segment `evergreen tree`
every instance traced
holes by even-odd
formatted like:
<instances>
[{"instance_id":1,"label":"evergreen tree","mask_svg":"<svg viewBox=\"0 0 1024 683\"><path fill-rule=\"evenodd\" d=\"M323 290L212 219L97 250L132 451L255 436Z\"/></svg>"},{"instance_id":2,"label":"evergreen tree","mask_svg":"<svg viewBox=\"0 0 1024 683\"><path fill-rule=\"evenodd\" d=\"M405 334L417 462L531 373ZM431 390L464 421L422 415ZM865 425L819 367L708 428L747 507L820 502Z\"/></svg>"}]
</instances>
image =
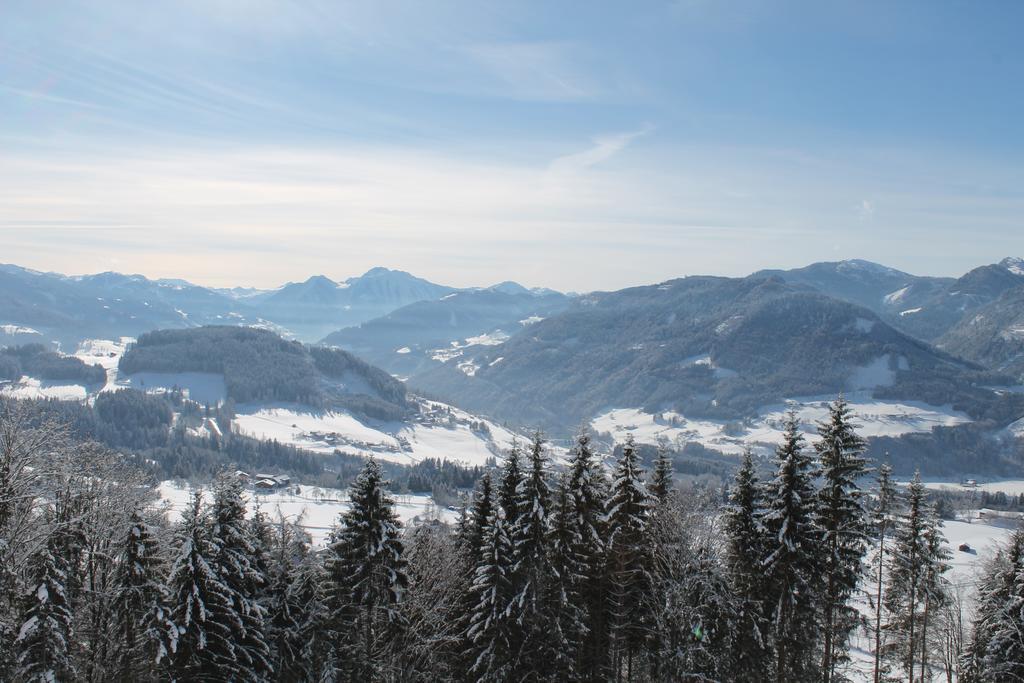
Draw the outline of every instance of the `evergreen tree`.
<instances>
[{"instance_id":1,"label":"evergreen tree","mask_svg":"<svg viewBox=\"0 0 1024 683\"><path fill-rule=\"evenodd\" d=\"M463 636L461 667L467 671L475 659L472 643L468 636L471 618L477 597L473 594L472 589L485 538L491 518L497 508L490 472L484 472L477 484L472 503L467 511L465 522L459 532L459 545L462 563L466 570L465 574L460 577L462 599L458 619L458 630Z\"/></svg>"},{"instance_id":2,"label":"evergreen tree","mask_svg":"<svg viewBox=\"0 0 1024 683\"><path fill-rule=\"evenodd\" d=\"M941 529L942 523L935 513L934 507L929 505L926 520L921 595L922 604L920 658L921 683L932 679L932 673L929 667L929 649L936 644L929 641L929 628L934 628L935 615L940 614L948 599L948 587L943 575L949 568L948 562L950 556L943 543L944 539Z\"/></svg>"},{"instance_id":3,"label":"evergreen tree","mask_svg":"<svg viewBox=\"0 0 1024 683\"><path fill-rule=\"evenodd\" d=\"M279 517L273 526L269 528L267 567L266 574L268 583L265 596L266 622L266 632L277 681L309 680L314 678L314 671L302 653L311 634L306 628L315 597L304 584L300 568L308 555L306 536L299 525L286 520L279 512Z\"/></svg>"},{"instance_id":4,"label":"evergreen tree","mask_svg":"<svg viewBox=\"0 0 1024 683\"><path fill-rule=\"evenodd\" d=\"M663 444L659 444L651 481L649 489L651 495L654 499L656 504L663 503L668 497L673 487L673 472L672 461L669 456L667 447Z\"/></svg>"},{"instance_id":5,"label":"evergreen tree","mask_svg":"<svg viewBox=\"0 0 1024 683\"><path fill-rule=\"evenodd\" d=\"M969 683L1024 682L1024 529L1016 529L1006 549L999 553L981 580L978 590L978 605L970 642L965 655L963 680Z\"/></svg>"},{"instance_id":6,"label":"evergreen tree","mask_svg":"<svg viewBox=\"0 0 1024 683\"><path fill-rule=\"evenodd\" d=\"M495 505L492 481L490 472L485 472L479 481L472 503L469 508L465 523L460 531L462 546L467 553L475 562L478 557L483 540L484 534Z\"/></svg>"},{"instance_id":7,"label":"evergreen tree","mask_svg":"<svg viewBox=\"0 0 1024 683\"><path fill-rule=\"evenodd\" d=\"M601 466L591 448L589 435L584 432L579 435L570 456L568 490L571 515L569 522L571 537L568 551L571 557L569 562L576 572L578 583L573 593L580 602L578 606L588 629L580 648L576 668L582 681L604 681L610 670L610 651L608 601L608 579L606 549L605 501L607 497L607 484Z\"/></svg>"},{"instance_id":8,"label":"evergreen tree","mask_svg":"<svg viewBox=\"0 0 1024 683\"><path fill-rule=\"evenodd\" d=\"M550 629L548 636L552 657L549 663L550 681L578 681L578 665L581 649L588 631L585 621L586 614L582 591L586 583L586 567L581 564L576 553L574 500L569 490L569 480L567 475L563 475L555 492L550 529L548 560L550 575L545 594L545 612L555 616L548 623Z\"/></svg>"},{"instance_id":9,"label":"evergreen tree","mask_svg":"<svg viewBox=\"0 0 1024 683\"><path fill-rule=\"evenodd\" d=\"M650 536L650 502L644 485L633 440L631 434L627 439L616 467L607 514L607 550L609 565L609 584L610 630L612 647L613 669L617 673L624 671L627 680L633 680L634 660L644 649L652 628L653 599L652 556L652 540Z\"/></svg>"},{"instance_id":10,"label":"evergreen tree","mask_svg":"<svg viewBox=\"0 0 1024 683\"><path fill-rule=\"evenodd\" d=\"M118 631L114 649L117 675L120 680L144 680L157 668L168 666L177 648L178 630L171 617L170 599L163 581L166 569L157 541L137 508L130 515L130 525L124 541L114 579L114 598L112 608Z\"/></svg>"},{"instance_id":11,"label":"evergreen tree","mask_svg":"<svg viewBox=\"0 0 1024 683\"><path fill-rule=\"evenodd\" d=\"M815 474L812 461L805 452L796 414L790 411L785 420L783 442L776 450L777 475L767 486L765 496L767 503L763 520L769 540L762 565L765 573L768 615L771 621L771 640L775 661L775 678L778 683L816 680L821 676L813 653L816 649L817 625L815 621L818 596L818 567L816 553L820 537L814 518L815 491L813 481Z\"/></svg>"},{"instance_id":12,"label":"evergreen tree","mask_svg":"<svg viewBox=\"0 0 1024 683\"><path fill-rule=\"evenodd\" d=\"M765 606L763 601L765 587L761 564L768 540L761 519L764 503L758 482L752 454L748 448L744 453L741 465L736 474L724 520L727 548L725 555L730 585L737 602L736 632L734 638L732 675L734 680L754 682L762 678L767 663Z\"/></svg>"},{"instance_id":13,"label":"evergreen tree","mask_svg":"<svg viewBox=\"0 0 1024 683\"><path fill-rule=\"evenodd\" d=\"M520 524L520 503L519 488L523 481L523 475L521 465L520 445L516 441L508 453L503 467L498 489L498 502L504 514L505 523L510 530Z\"/></svg>"},{"instance_id":14,"label":"evergreen tree","mask_svg":"<svg viewBox=\"0 0 1024 683\"><path fill-rule=\"evenodd\" d=\"M926 634L926 606L936 590L938 579L945 570L934 518L926 500L925 488L921 482L920 473L916 473L913 482L908 486L906 513L897 528L891 555L885 598L885 607L889 616L886 628L892 635L892 644L886 648L887 657L901 668L910 679L914 678Z\"/></svg>"},{"instance_id":15,"label":"evergreen tree","mask_svg":"<svg viewBox=\"0 0 1024 683\"><path fill-rule=\"evenodd\" d=\"M66 588L68 570L63 560L58 554L58 533L52 533L33 559L33 579L24 597L21 614L21 624L15 643L17 658L17 679L24 681L50 682L74 679L76 675L72 655L73 615Z\"/></svg>"},{"instance_id":16,"label":"evergreen tree","mask_svg":"<svg viewBox=\"0 0 1024 683\"><path fill-rule=\"evenodd\" d=\"M485 536L471 591L474 601L467 635L473 647L473 660L469 669L473 681L498 683L520 678L516 653L512 650L510 609L514 596L511 578L513 571L513 548L501 509L494 509L485 530Z\"/></svg>"},{"instance_id":17,"label":"evergreen tree","mask_svg":"<svg viewBox=\"0 0 1024 683\"><path fill-rule=\"evenodd\" d=\"M511 644L523 668L522 680L537 680L543 677L551 658L550 624L556 616L545 602L551 571L548 554L551 495L548 480L548 466L544 439L538 431L533 437L528 458L528 468L518 487L516 506L519 512L518 522L508 528L512 543L513 563L511 579L514 594L510 607Z\"/></svg>"},{"instance_id":18,"label":"evergreen tree","mask_svg":"<svg viewBox=\"0 0 1024 683\"><path fill-rule=\"evenodd\" d=\"M263 562L262 550L252 532L252 525L245 520L245 504L242 498L242 485L236 477L225 476L217 481L211 513L212 531L211 539L215 546L215 569L220 579L230 592L233 612L237 615L236 629L233 636L237 676L243 680L256 680L266 677L272 669L269 659L269 649L264 628L264 610L258 599L258 593L266 585L266 578L258 564Z\"/></svg>"},{"instance_id":19,"label":"evergreen tree","mask_svg":"<svg viewBox=\"0 0 1024 683\"><path fill-rule=\"evenodd\" d=\"M234 610L232 590L217 576L215 560L217 549L211 538L202 504L202 495L197 490L189 507L185 512L179 532L177 556L172 568L169 581L172 597L172 621L178 626L178 639L173 668L176 677L183 680L216 681L228 680L236 674L237 666L234 637L242 628L240 619Z\"/></svg>"},{"instance_id":20,"label":"evergreen tree","mask_svg":"<svg viewBox=\"0 0 1024 683\"><path fill-rule=\"evenodd\" d=\"M890 534L896 499L896 490L891 478L892 467L885 463L879 468L878 491L873 511L874 532L878 540L878 549L875 556L874 567L875 594L874 598L875 620L875 648L873 677L874 683L879 683L882 672L882 642L883 582L886 553L886 543Z\"/></svg>"},{"instance_id":21,"label":"evergreen tree","mask_svg":"<svg viewBox=\"0 0 1024 683\"><path fill-rule=\"evenodd\" d=\"M338 647L346 657L346 675L350 680L369 681L386 678L394 662L391 647L395 630L401 627L399 604L408 585L400 536L401 524L394 510L394 502L385 492L386 483L379 464L371 457L350 489L351 508L342 515L340 527L335 532L327 552L327 565L331 605L342 640Z\"/></svg>"},{"instance_id":22,"label":"evergreen tree","mask_svg":"<svg viewBox=\"0 0 1024 683\"><path fill-rule=\"evenodd\" d=\"M815 446L820 458L822 485L818 495L816 516L821 535L821 571L823 587L820 604L823 646L822 669L824 683L830 683L833 679L837 665L846 658L846 642L857 621L856 611L849 603L861 576L863 558L867 548L867 515L858 481L866 472L866 464L862 456L866 444L856 433L851 420L852 411L841 396L829 407L829 418L818 426L821 439Z\"/></svg>"}]
</instances>

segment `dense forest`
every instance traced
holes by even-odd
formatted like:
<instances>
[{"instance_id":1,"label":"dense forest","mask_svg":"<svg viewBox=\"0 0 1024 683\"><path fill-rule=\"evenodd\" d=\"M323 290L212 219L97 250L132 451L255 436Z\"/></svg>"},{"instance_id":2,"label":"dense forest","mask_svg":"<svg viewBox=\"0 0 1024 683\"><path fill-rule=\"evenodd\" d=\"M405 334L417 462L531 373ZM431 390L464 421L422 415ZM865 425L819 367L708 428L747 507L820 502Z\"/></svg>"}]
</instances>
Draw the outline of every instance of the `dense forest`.
<instances>
[{"instance_id":1,"label":"dense forest","mask_svg":"<svg viewBox=\"0 0 1024 683\"><path fill-rule=\"evenodd\" d=\"M364 464L326 547L314 548L297 522L249 512L239 480L222 475L174 521L156 509L137 467L109 450L75 442L58 423L29 418L26 403L6 403L0 416L0 679L16 681L198 680L215 681L848 681L852 638L858 638L862 668L884 680L927 680L947 670L967 682L1019 681L1024 674L1024 531L991 562L980 584L978 621L964 625L962 606L949 580L940 522L919 479L900 492L882 467L870 492L861 487L868 473L847 406L837 400L814 448L806 447L792 415L774 459L772 476L760 480L749 454L735 476L727 498L674 486L667 454L661 453L647 474L632 443L622 448L611 467L603 466L586 434L579 435L565 468L554 468L541 435L483 475L457 526L434 522L404 528L396 516L384 472L373 459ZM872 595L867 614L854 608L853 598Z\"/></svg>"},{"instance_id":2,"label":"dense forest","mask_svg":"<svg viewBox=\"0 0 1024 683\"><path fill-rule=\"evenodd\" d=\"M232 401L216 407L201 406L184 398L180 391L151 394L129 389L100 393L92 404L52 399L23 401L28 419L34 422L56 422L64 425L73 439L82 442L92 441L123 453L145 471L150 480L180 479L198 482L208 481L222 471L240 469L251 472L287 473L297 482L329 487L345 487L356 478L365 461L362 457L337 451L329 457L275 441L265 441L237 434L231 430ZM459 491L471 488L482 472L480 468L428 458L411 465L387 462L381 463L395 493L432 493L444 504L458 501ZM207 431L203 437L190 432L188 426L201 426L206 420L218 425L219 433Z\"/></svg>"},{"instance_id":3,"label":"dense forest","mask_svg":"<svg viewBox=\"0 0 1024 683\"><path fill-rule=\"evenodd\" d=\"M0 352L0 380L17 380L25 374L40 380L65 380L71 382L87 384L103 384L106 380L106 371L100 365L88 365L78 358L71 356L65 356L49 350L41 344L24 344L26 345L4 347Z\"/></svg>"},{"instance_id":4,"label":"dense forest","mask_svg":"<svg viewBox=\"0 0 1024 683\"><path fill-rule=\"evenodd\" d=\"M223 376L227 396L237 403L276 401L294 402L321 409L343 407L355 413L381 419L401 419L409 413L405 385L383 371L370 365L339 349L312 347L286 340L267 330L245 327L210 326L183 330L158 330L141 335L127 350L119 364L120 371L128 375L141 372L174 373L192 372L215 373Z\"/></svg>"}]
</instances>

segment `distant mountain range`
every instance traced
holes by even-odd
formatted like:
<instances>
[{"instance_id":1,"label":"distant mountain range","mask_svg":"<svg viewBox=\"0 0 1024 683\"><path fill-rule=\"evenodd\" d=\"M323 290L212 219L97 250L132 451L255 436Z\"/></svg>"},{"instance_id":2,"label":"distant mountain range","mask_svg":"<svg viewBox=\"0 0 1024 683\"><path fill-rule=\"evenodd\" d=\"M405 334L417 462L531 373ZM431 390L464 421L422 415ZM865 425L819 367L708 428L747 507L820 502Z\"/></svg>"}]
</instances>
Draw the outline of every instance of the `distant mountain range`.
<instances>
[{"instance_id":1,"label":"distant mountain range","mask_svg":"<svg viewBox=\"0 0 1024 683\"><path fill-rule=\"evenodd\" d=\"M416 302L359 325L334 332L323 339L323 343L344 348L391 372L404 377L414 376L460 355L463 348L497 343L532 324L565 309L571 300L568 296L549 290L528 290L512 282L484 289L452 292L437 299Z\"/></svg>"},{"instance_id":2,"label":"distant mountain range","mask_svg":"<svg viewBox=\"0 0 1024 683\"><path fill-rule=\"evenodd\" d=\"M203 325L230 324L263 327L302 341L314 342L335 331L385 315L414 302L434 300L460 290L424 280L402 271L376 267L359 276L336 282L320 274L300 283L289 283L273 291L247 288L217 289L194 285L182 280L151 280L141 276L108 272L95 275L77 276L38 272L12 265L0 265L0 343L57 342L72 351L82 339L136 336L153 329L198 327ZM512 295L532 292L514 282L497 284L493 289ZM548 289L535 292L558 295Z\"/></svg>"},{"instance_id":3,"label":"distant mountain range","mask_svg":"<svg viewBox=\"0 0 1024 683\"><path fill-rule=\"evenodd\" d=\"M892 427L875 431L888 450L903 453L904 464L938 458L967 458L990 469L1007 457L1024 459L1024 440L1017 439L1024 409L1024 260L1009 258L953 278L917 276L861 260L814 264L794 270L766 270L741 278L695 276L612 292L571 295L504 282L490 287L455 289L382 267L340 282L320 275L270 291L204 288L182 281L109 273L75 278L0 265L0 344L57 341L67 350L86 338L135 337L156 328L186 329L208 325L260 327L289 338L336 347L370 363L364 368L382 388L388 375L404 380L415 391L518 426L541 426L559 434L615 410L674 416L674 434L687 434L686 420L704 420L722 430L756 440L754 421L776 414L784 401L797 398L806 405L843 392L855 398L862 411L878 411L871 420ZM326 381L323 371L307 372L320 351L307 350L294 380L277 383L312 393L302 400L317 405ZM151 367L170 352L148 338L123 359L130 369L144 351ZM352 406L352 410L399 416L402 400ZM931 416L938 428L898 428L913 411ZM236 358L233 373L256 383L260 372L239 371Z\"/></svg>"}]
</instances>

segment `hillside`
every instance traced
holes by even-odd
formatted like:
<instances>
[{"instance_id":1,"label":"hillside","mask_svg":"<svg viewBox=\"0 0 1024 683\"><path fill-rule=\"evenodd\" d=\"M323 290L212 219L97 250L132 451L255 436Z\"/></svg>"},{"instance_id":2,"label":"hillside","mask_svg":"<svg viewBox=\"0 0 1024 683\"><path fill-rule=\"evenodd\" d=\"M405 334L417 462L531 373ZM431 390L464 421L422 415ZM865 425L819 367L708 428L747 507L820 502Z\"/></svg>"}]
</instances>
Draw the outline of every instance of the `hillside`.
<instances>
[{"instance_id":1,"label":"hillside","mask_svg":"<svg viewBox=\"0 0 1024 683\"><path fill-rule=\"evenodd\" d=\"M772 277L751 277L742 279L691 277L662 284L583 296L563 312L526 328L501 344L461 356L459 361L419 375L415 385L454 398L470 410L490 412L505 418L567 427L614 407L642 407L650 411L672 409L689 416L738 419L785 398L864 390L887 398L953 405L977 417L1006 418L994 406L991 392L972 388L973 384L1008 380L937 350L892 328L869 310Z\"/></svg>"},{"instance_id":2,"label":"hillside","mask_svg":"<svg viewBox=\"0 0 1024 683\"><path fill-rule=\"evenodd\" d=\"M998 298L977 310L951 329L938 340L937 345L943 349L991 368L1011 375L1024 384L1024 285L1003 292Z\"/></svg>"},{"instance_id":3,"label":"hillside","mask_svg":"<svg viewBox=\"0 0 1024 683\"><path fill-rule=\"evenodd\" d=\"M995 300L1005 291L1024 285L1024 268L1020 259L1006 258L1002 262L977 267L957 279L916 276L870 262L856 260L813 264L807 267L785 271L780 270L760 271L756 276L777 276L790 283L807 285L827 295L869 308L894 327L920 339L934 342L976 311Z\"/></svg>"},{"instance_id":4,"label":"hillside","mask_svg":"<svg viewBox=\"0 0 1024 683\"><path fill-rule=\"evenodd\" d=\"M503 283L490 288L449 293L438 299L410 304L379 318L331 333L321 343L344 348L397 375L411 377L443 362L440 358L472 344L502 339L529 325L567 308L570 298L551 290L535 292L512 283Z\"/></svg>"},{"instance_id":5,"label":"hillside","mask_svg":"<svg viewBox=\"0 0 1024 683\"><path fill-rule=\"evenodd\" d=\"M162 330L144 334L125 353L119 362L119 373L129 376L144 373L175 375L183 373L202 373L222 377L226 396L238 403L270 402L277 401L295 403L318 409L344 408L360 414L383 419L400 419L409 412L405 386L386 373L341 350L307 347L298 342L288 341L269 331L244 327L212 326L185 330Z\"/></svg>"}]
</instances>

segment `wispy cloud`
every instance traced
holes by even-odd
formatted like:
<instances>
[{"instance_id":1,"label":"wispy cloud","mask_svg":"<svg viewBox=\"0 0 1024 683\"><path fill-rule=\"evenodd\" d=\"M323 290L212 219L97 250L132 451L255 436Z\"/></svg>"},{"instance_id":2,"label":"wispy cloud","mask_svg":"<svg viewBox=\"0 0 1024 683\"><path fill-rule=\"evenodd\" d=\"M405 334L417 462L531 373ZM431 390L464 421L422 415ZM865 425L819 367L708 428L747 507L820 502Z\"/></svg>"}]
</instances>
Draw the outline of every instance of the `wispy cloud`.
<instances>
[{"instance_id":1,"label":"wispy cloud","mask_svg":"<svg viewBox=\"0 0 1024 683\"><path fill-rule=\"evenodd\" d=\"M482 44L465 47L461 50L477 63L492 80L489 90L495 95L517 99L561 101L593 99L604 92L604 87L590 70L585 68L575 46L570 43L546 42L515 42Z\"/></svg>"},{"instance_id":2,"label":"wispy cloud","mask_svg":"<svg viewBox=\"0 0 1024 683\"><path fill-rule=\"evenodd\" d=\"M606 161L610 159L625 149L636 139L649 133L653 130L653 126L647 124L638 130L600 135L593 138L591 147L583 151L559 157L553 160L549 165L548 169L549 173L556 177L561 177L574 174Z\"/></svg>"}]
</instances>

